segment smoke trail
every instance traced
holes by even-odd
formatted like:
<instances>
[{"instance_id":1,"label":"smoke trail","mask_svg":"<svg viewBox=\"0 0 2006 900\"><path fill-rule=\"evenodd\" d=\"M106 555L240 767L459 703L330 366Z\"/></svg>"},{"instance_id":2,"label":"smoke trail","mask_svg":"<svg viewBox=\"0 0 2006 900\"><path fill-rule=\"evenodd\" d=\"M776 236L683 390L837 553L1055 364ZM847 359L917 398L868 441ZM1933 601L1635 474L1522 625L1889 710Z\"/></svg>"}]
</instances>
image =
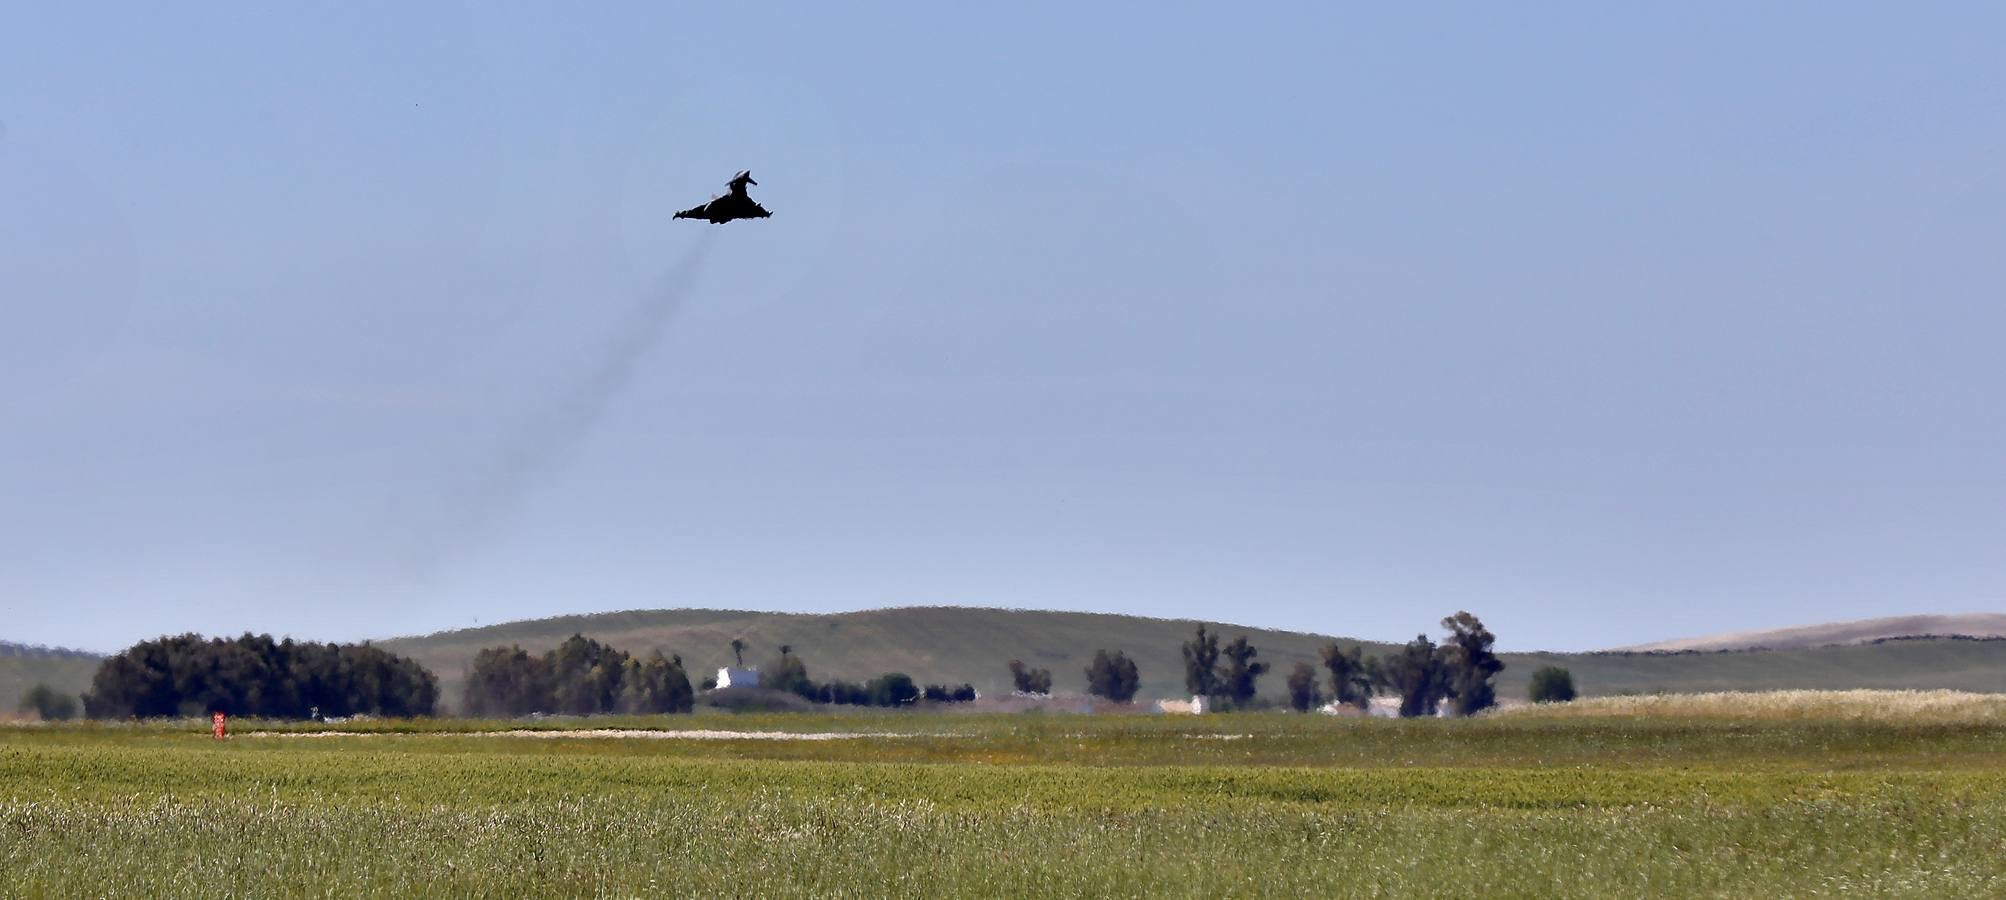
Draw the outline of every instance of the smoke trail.
<instances>
[{"instance_id":1,"label":"smoke trail","mask_svg":"<svg viewBox=\"0 0 2006 900\"><path fill-rule=\"evenodd\" d=\"M451 560L469 554L497 534L531 491L563 470L583 442L602 420L616 397L631 383L640 364L653 352L684 305L714 243L715 229L706 228L693 246L659 277L645 299L624 318L597 356L595 365L562 391L547 407L534 411L500 447L488 469L465 491L448 499L437 521L440 527L410 544L407 562L412 576L431 577Z\"/></svg>"}]
</instances>

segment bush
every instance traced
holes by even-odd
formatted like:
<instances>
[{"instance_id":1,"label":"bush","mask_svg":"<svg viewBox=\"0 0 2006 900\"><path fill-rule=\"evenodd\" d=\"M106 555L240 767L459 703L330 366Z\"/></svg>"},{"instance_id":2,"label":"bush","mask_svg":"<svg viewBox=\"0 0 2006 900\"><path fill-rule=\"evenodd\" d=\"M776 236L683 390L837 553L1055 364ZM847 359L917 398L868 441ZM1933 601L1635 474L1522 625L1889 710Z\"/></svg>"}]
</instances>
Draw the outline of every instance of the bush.
<instances>
[{"instance_id":1,"label":"bush","mask_svg":"<svg viewBox=\"0 0 2006 900\"><path fill-rule=\"evenodd\" d=\"M976 692L971 683L955 687L944 685L927 685L923 690L921 698L929 702L942 703L956 703L973 701L976 697Z\"/></svg>"},{"instance_id":2,"label":"bush","mask_svg":"<svg viewBox=\"0 0 2006 900\"><path fill-rule=\"evenodd\" d=\"M1012 659L1007 663L1013 679L1013 688L1017 693L1036 694L1050 694L1052 681L1049 669L1027 667L1021 660Z\"/></svg>"},{"instance_id":3,"label":"bush","mask_svg":"<svg viewBox=\"0 0 2006 900\"><path fill-rule=\"evenodd\" d=\"M1532 675L1529 690L1529 699L1535 703L1564 703L1576 699L1576 691L1569 669L1553 666L1545 666L1535 671Z\"/></svg>"},{"instance_id":4,"label":"bush","mask_svg":"<svg viewBox=\"0 0 2006 900\"><path fill-rule=\"evenodd\" d=\"M76 697L58 692L45 683L39 683L22 695L18 708L22 712L33 712L43 721L62 721L75 718L79 711Z\"/></svg>"},{"instance_id":5,"label":"bush","mask_svg":"<svg viewBox=\"0 0 2006 900\"><path fill-rule=\"evenodd\" d=\"M1117 702L1127 703L1131 701L1139 689L1139 676L1136 664L1120 650L1110 654L1106 649L1098 650L1086 672L1089 693Z\"/></svg>"},{"instance_id":6,"label":"bush","mask_svg":"<svg viewBox=\"0 0 2006 900\"><path fill-rule=\"evenodd\" d=\"M903 673L887 673L869 682L865 690L873 706L893 707L911 703L920 697L920 690L910 676Z\"/></svg>"}]
</instances>

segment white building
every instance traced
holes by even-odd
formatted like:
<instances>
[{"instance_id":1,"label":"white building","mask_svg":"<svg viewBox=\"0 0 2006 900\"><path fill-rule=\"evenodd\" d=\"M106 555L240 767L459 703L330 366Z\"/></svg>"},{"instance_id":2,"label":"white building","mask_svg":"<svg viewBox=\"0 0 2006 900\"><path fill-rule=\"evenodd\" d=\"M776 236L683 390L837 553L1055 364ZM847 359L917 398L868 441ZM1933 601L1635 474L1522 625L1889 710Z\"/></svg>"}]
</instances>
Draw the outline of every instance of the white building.
<instances>
[{"instance_id":1,"label":"white building","mask_svg":"<svg viewBox=\"0 0 2006 900\"><path fill-rule=\"evenodd\" d=\"M759 671L755 668L743 668L723 667L717 670L716 679L716 687L720 689L733 687L748 688L757 688L759 684Z\"/></svg>"}]
</instances>

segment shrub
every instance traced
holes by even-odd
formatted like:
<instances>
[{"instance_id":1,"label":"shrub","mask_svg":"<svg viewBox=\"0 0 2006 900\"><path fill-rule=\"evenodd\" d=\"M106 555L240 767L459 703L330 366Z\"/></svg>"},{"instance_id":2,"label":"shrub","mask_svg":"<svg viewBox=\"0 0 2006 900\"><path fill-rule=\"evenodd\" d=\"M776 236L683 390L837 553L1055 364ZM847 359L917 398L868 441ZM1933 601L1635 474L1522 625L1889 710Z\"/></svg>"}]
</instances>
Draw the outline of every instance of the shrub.
<instances>
[{"instance_id":1,"label":"shrub","mask_svg":"<svg viewBox=\"0 0 2006 900\"><path fill-rule=\"evenodd\" d=\"M39 683L22 695L18 708L22 712L33 712L43 721L62 721L75 718L78 713L78 700L73 696L61 693L44 683Z\"/></svg>"},{"instance_id":2,"label":"shrub","mask_svg":"<svg viewBox=\"0 0 2006 900\"><path fill-rule=\"evenodd\" d=\"M1545 666L1535 671L1532 675L1529 690L1529 699L1535 703L1565 703L1573 700L1578 696L1569 670L1554 666Z\"/></svg>"}]
</instances>

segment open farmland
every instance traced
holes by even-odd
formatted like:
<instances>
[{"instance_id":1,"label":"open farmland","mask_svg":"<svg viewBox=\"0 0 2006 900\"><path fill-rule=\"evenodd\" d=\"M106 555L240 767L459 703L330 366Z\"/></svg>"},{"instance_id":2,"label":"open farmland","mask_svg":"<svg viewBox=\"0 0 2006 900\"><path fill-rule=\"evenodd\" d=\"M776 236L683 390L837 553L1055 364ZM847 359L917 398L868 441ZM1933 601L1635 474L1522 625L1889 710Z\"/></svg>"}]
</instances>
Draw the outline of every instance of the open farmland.
<instances>
[{"instance_id":1,"label":"open farmland","mask_svg":"<svg viewBox=\"0 0 2006 900\"><path fill-rule=\"evenodd\" d=\"M0 745L0 894L175 895L928 895L1380 895L1621 896L1861 893L1921 896L2000 896L2006 885L2006 703L1990 697L1854 694L1797 715L1761 698L1709 698L1659 711L1608 700L1609 709L1537 710L1462 721L1386 721L1262 714L1207 717L901 714L700 716L516 722L364 722L342 737L295 738L327 727L244 723L229 742L211 741L200 724L8 728ZM613 733L531 738L494 731L586 729L708 730L709 740L636 740ZM774 739L784 734L840 735L819 740Z\"/></svg>"}]
</instances>

